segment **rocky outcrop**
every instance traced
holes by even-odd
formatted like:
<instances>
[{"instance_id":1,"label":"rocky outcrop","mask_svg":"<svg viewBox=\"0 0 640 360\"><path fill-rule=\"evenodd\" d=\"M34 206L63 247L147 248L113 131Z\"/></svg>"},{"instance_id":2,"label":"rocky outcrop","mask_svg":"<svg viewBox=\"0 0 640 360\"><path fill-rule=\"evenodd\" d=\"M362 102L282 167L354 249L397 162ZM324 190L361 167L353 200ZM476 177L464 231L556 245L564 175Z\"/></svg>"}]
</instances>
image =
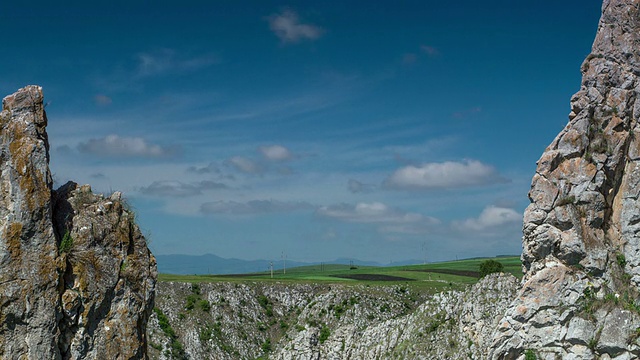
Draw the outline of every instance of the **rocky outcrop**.
<instances>
[{"instance_id":1,"label":"rocky outcrop","mask_svg":"<svg viewBox=\"0 0 640 360\"><path fill-rule=\"evenodd\" d=\"M429 295L406 285L380 286L356 285L247 282L236 283L228 282L194 284L162 282L158 284L157 308L149 323L150 355L152 359L248 359L263 358L287 360L322 359L436 359L485 358L487 349L491 343L491 334L518 289L518 280L510 275L492 274L464 291L450 291Z\"/></svg>"},{"instance_id":2,"label":"rocky outcrop","mask_svg":"<svg viewBox=\"0 0 640 360\"><path fill-rule=\"evenodd\" d=\"M54 192L48 166L49 158L46 128L47 122L41 87L28 86L5 98L0 116L0 299L0 358L12 359L140 359L146 357L146 323L153 305L157 265L119 192L106 198L91 193L90 187L69 183Z\"/></svg>"},{"instance_id":3,"label":"rocky outcrop","mask_svg":"<svg viewBox=\"0 0 640 360\"><path fill-rule=\"evenodd\" d=\"M639 290L640 282L640 133L640 101L638 97L640 88L640 0L604 0L603 12L592 51L582 65L583 79L580 91L572 97L569 122L540 158L529 196L532 202L524 214L523 261L525 275L522 288L501 322L496 334L491 356L495 359L509 359L524 358L526 350L544 359L640 358L640 314Z\"/></svg>"}]
</instances>

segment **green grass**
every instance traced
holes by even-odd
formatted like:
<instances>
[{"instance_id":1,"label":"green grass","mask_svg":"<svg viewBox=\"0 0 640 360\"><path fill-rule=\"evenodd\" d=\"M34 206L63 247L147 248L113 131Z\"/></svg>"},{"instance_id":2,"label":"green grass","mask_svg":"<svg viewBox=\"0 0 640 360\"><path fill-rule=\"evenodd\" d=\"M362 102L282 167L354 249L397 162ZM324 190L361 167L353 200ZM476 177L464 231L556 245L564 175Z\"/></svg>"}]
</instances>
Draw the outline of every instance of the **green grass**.
<instances>
[{"instance_id":1,"label":"green grass","mask_svg":"<svg viewBox=\"0 0 640 360\"><path fill-rule=\"evenodd\" d=\"M451 289L459 289L478 281L477 273L481 262L488 258L477 258L464 260L418 265L387 267L380 267L360 266L356 269L351 269L350 265L326 264L322 267L318 265L305 266L287 269L286 274L283 274L282 270L275 271L272 279L269 272L235 275L185 275L159 274L159 281L198 282L218 282L222 281L237 282L255 281L272 282L317 282L349 284L389 285L402 284L414 288L430 289L434 291L439 291ZM503 264L504 271L512 274L519 278L522 277L521 263L519 257L498 257L493 259ZM358 280L339 277L341 276L360 276L373 275L392 276L406 279L407 280L380 281Z\"/></svg>"}]
</instances>

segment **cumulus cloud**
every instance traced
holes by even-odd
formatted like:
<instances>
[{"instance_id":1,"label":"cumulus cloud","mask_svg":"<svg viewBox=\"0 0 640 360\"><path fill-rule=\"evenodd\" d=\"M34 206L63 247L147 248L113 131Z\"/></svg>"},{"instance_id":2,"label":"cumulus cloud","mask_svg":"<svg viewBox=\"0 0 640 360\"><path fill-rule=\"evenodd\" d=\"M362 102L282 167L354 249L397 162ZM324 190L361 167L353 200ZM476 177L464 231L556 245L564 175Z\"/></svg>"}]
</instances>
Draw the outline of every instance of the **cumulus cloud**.
<instances>
[{"instance_id":1,"label":"cumulus cloud","mask_svg":"<svg viewBox=\"0 0 640 360\"><path fill-rule=\"evenodd\" d=\"M149 186L139 188L140 193L151 196L170 197L185 197L199 195L205 190L222 189L228 188L225 184L209 181L204 181L188 184L176 181L155 181L149 185Z\"/></svg>"},{"instance_id":2,"label":"cumulus cloud","mask_svg":"<svg viewBox=\"0 0 640 360\"><path fill-rule=\"evenodd\" d=\"M522 215L513 209L496 206L487 206L477 218L471 218L461 221L456 221L452 222L452 226L456 229L462 231L467 231L480 232L498 229L502 227L521 225L522 221Z\"/></svg>"},{"instance_id":3,"label":"cumulus cloud","mask_svg":"<svg viewBox=\"0 0 640 360\"><path fill-rule=\"evenodd\" d=\"M259 151L266 160L273 161L283 161L290 160L293 156L290 150L283 146L279 145L272 145L268 146L263 146L259 147Z\"/></svg>"},{"instance_id":4,"label":"cumulus cloud","mask_svg":"<svg viewBox=\"0 0 640 360\"><path fill-rule=\"evenodd\" d=\"M485 185L498 182L503 183L507 179L502 178L493 167L474 160L469 160L461 162L428 163L418 166L411 165L400 168L385 180L384 185L389 188L409 190L416 189L434 189L467 187Z\"/></svg>"},{"instance_id":5,"label":"cumulus cloud","mask_svg":"<svg viewBox=\"0 0 640 360\"><path fill-rule=\"evenodd\" d=\"M283 43L295 43L304 40L314 40L319 38L323 34L323 29L314 25L302 23L301 22L296 12L289 10L284 10L282 13L273 15L269 17L270 28Z\"/></svg>"},{"instance_id":6,"label":"cumulus cloud","mask_svg":"<svg viewBox=\"0 0 640 360\"><path fill-rule=\"evenodd\" d=\"M234 156L226 161L226 163L241 172L249 174L260 174L264 172L263 166L257 162L251 159L245 157L239 156Z\"/></svg>"},{"instance_id":7,"label":"cumulus cloud","mask_svg":"<svg viewBox=\"0 0 640 360\"><path fill-rule=\"evenodd\" d=\"M374 185L362 183L362 182L353 179L349 179L347 185L348 190L352 193L369 193L373 191L374 191L375 187Z\"/></svg>"},{"instance_id":8,"label":"cumulus cloud","mask_svg":"<svg viewBox=\"0 0 640 360\"><path fill-rule=\"evenodd\" d=\"M240 215L263 214L269 213L286 212L313 209L314 206L306 202L285 202L274 200L254 200L246 202L224 201L207 202L201 205L200 212L207 214L217 214Z\"/></svg>"},{"instance_id":9,"label":"cumulus cloud","mask_svg":"<svg viewBox=\"0 0 640 360\"><path fill-rule=\"evenodd\" d=\"M103 156L126 157L146 157L151 158L170 157L176 155L179 150L177 147L165 147L147 143L144 139L137 137L121 137L117 135L110 135L103 138L93 138L84 143L80 143L77 147L78 151Z\"/></svg>"}]
</instances>

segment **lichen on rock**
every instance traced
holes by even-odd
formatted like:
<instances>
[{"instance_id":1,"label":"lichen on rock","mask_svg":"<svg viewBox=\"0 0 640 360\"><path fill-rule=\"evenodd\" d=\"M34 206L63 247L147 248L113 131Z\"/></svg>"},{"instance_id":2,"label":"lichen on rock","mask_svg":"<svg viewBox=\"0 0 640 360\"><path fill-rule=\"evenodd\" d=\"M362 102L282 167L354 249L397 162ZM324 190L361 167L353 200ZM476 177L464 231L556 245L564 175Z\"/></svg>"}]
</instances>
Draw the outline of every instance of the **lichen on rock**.
<instances>
[{"instance_id":1,"label":"lichen on rock","mask_svg":"<svg viewBox=\"0 0 640 360\"><path fill-rule=\"evenodd\" d=\"M605 0L597 33L591 52L582 65L582 87L571 99L571 111L567 125L547 148L539 160L529 195L531 202L524 215L522 259L525 273L522 289L508 310L495 336L491 357L495 359L522 359L526 350L536 351L540 358L592 359L598 357L637 358L640 350L635 333L640 324L638 289L640 285L640 209L638 202L640 183L640 128L637 119L640 112L640 101L638 97L640 66L640 2L636 0ZM624 325L611 330L612 318L624 319Z\"/></svg>"},{"instance_id":2,"label":"lichen on rock","mask_svg":"<svg viewBox=\"0 0 640 360\"><path fill-rule=\"evenodd\" d=\"M157 273L155 260L119 192L106 197L92 193L88 185L78 187L75 183L69 183L54 191L49 165L49 145L46 131L47 119L44 109L42 89L37 86L28 86L5 98L0 116L0 274L0 359L147 359L146 323L153 306Z\"/></svg>"}]
</instances>

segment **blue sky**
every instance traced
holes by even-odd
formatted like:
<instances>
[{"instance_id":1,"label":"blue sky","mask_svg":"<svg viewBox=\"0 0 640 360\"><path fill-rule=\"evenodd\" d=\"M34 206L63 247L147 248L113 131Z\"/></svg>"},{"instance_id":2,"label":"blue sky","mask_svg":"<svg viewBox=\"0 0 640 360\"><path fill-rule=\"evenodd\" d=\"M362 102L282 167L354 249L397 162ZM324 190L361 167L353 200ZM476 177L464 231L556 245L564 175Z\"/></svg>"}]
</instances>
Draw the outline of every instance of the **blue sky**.
<instances>
[{"instance_id":1,"label":"blue sky","mask_svg":"<svg viewBox=\"0 0 640 360\"><path fill-rule=\"evenodd\" d=\"M343 257L386 262L408 259L437 260L521 253L521 223L537 158L567 122L570 96L580 88L580 64L589 53L599 19L601 3L595 0L491 1L187 1L37 2L0 4L0 25L4 54L0 59L0 90L4 96L28 84L42 85L48 107L51 166L57 186L69 180L91 184L95 192L123 191L138 214L139 221L155 254L215 254L224 257L278 259L284 251L291 260L320 261Z\"/></svg>"}]
</instances>

